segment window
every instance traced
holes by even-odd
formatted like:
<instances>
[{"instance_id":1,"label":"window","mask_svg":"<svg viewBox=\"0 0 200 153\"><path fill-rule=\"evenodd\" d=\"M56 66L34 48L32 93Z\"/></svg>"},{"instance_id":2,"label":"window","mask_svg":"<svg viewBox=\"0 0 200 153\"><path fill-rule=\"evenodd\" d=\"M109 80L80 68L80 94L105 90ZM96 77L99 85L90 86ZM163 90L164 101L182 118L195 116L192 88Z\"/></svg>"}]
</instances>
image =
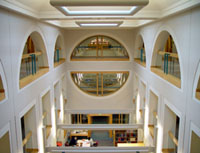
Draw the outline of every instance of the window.
<instances>
[{"instance_id":1,"label":"window","mask_svg":"<svg viewBox=\"0 0 200 153\"><path fill-rule=\"evenodd\" d=\"M101 96L105 96L113 93L120 89L125 83L128 78L129 72L72 72L71 75L74 82L81 90L91 95Z\"/></svg>"},{"instance_id":2,"label":"window","mask_svg":"<svg viewBox=\"0 0 200 153\"><path fill-rule=\"evenodd\" d=\"M105 61L103 60L112 61L124 61L129 60L129 57L127 52L125 48L117 41L109 37L105 36L93 36L89 38L88 38L80 43L78 46L76 46L72 53L71 58L72 61L83 61L94 60Z\"/></svg>"}]
</instances>

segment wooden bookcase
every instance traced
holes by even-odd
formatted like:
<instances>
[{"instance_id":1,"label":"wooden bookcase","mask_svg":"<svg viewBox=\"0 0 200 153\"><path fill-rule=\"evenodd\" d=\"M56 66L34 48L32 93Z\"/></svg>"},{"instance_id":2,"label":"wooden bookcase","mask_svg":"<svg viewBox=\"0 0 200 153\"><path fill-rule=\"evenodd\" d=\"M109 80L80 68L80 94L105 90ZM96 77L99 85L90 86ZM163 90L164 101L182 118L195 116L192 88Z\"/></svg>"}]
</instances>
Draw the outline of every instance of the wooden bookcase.
<instances>
[{"instance_id":1,"label":"wooden bookcase","mask_svg":"<svg viewBox=\"0 0 200 153\"><path fill-rule=\"evenodd\" d=\"M137 143L137 130L116 130L115 132L114 130L114 134L113 141L114 145L117 146L117 143Z\"/></svg>"}]
</instances>

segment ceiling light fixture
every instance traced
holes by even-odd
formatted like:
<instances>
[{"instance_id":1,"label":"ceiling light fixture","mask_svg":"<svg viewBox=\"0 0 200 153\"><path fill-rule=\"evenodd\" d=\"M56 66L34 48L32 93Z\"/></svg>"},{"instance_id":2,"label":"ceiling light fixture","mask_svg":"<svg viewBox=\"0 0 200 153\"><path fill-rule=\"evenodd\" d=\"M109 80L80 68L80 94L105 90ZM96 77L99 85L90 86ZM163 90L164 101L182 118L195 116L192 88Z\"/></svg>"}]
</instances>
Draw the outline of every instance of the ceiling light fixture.
<instances>
[{"instance_id":1,"label":"ceiling light fixture","mask_svg":"<svg viewBox=\"0 0 200 153\"><path fill-rule=\"evenodd\" d=\"M118 27L124 22L119 22L113 21L115 22L77 22L75 23L81 27Z\"/></svg>"},{"instance_id":2,"label":"ceiling light fixture","mask_svg":"<svg viewBox=\"0 0 200 153\"><path fill-rule=\"evenodd\" d=\"M122 15L125 16L129 15L133 15L149 3L149 0L50 0L50 4L56 8L60 11L67 16L97 16L95 15L110 16L108 15L118 16Z\"/></svg>"}]
</instances>

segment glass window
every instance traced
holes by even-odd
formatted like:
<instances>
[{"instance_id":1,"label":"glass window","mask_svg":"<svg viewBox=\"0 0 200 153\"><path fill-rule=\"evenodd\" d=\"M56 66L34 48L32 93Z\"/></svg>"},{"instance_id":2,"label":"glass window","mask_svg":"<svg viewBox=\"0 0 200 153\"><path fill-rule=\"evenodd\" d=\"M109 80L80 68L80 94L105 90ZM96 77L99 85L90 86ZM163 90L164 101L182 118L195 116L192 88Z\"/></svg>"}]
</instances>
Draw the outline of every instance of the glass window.
<instances>
[{"instance_id":1,"label":"glass window","mask_svg":"<svg viewBox=\"0 0 200 153\"><path fill-rule=\"evenodd\" d=\"M89 94L99 96L103 96L111 94L115 92L121 88L124 84L128 78L129 72L72 72L71 75L74 82L81 90Z\"/></svg>"},{"instance_id":2,"label":"glass window","mask_svg":"<svg viewBox=\"0 0 200 153\"><path fill-rule=\"evenodd\" d=\"M129 60L129 57L127 52L125 48L117 41L109 37L105 36L93 36L89 38L88 38L80 43L78 46L76 46L72 53L71 58L71 60L79 60L77 61L86 60L120 60L118 61L125 60Z\"/></svg>"}]
</instances>

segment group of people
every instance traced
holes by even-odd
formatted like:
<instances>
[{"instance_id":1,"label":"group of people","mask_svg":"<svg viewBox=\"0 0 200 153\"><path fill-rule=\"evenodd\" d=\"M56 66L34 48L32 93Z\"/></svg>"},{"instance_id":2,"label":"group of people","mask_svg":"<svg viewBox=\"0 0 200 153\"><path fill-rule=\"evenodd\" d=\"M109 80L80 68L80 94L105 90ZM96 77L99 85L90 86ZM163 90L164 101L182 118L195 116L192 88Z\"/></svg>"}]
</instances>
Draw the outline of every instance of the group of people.
<instances>
[{"instance_id":1,"label":"group of people","mask_svg":"<svg viewBox=\"0 0 200 153\"><path fill-rule=\"evenodd\" d=\"M87 138L89 139L84 139L80 142L78 144L78 138L76 137L72 137L70 140L65 143L65 146L83 146L83 142L86 142L90 147L95 146L99 145L98 144L95 140L94 142L93 139L89 137Z\"/></svg>"}]
</instances>

